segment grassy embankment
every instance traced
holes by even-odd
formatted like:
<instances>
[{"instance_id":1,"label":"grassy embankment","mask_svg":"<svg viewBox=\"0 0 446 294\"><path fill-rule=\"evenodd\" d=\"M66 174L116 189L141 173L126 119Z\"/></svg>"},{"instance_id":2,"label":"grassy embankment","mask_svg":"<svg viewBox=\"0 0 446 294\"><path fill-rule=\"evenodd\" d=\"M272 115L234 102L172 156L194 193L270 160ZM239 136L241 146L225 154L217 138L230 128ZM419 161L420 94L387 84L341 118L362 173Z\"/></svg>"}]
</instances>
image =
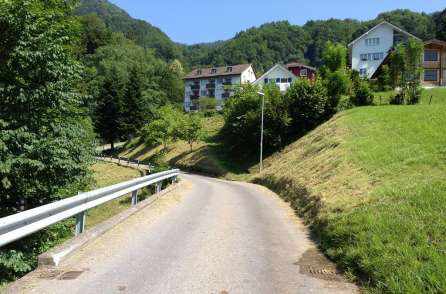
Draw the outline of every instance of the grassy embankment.
<instances>
[{"instance_id":1,"label":"grassy embankment","mask_svg":"<svg viewBox=\"0 0 446 294\"><path fill-rule=\"evenodd\" d=\"M130 180L142 176L141 172L132 168L124 167L111 163L97 162L92 168L94 183L90 190L97 189ZM131 203L130 194L125 197L114 200L92 209L87 212L87 229L92 227L114 216L130 207Z\"/></svg>"},{"instance_id":2,"label":"grassy embankment","mask_svg":"<svg viewBox=\"0 0 446 294\"><path fill-rule=\"evenodd\" d=\"M248 172L248 168L235 159L229 161L224 149L218 141L216 137L224 122L222 115L213 115L215 116L203 118L203 135L200 141L193 144L192 152L189 145L183 141L171 142L165 151L161 145L156 147L148 146L138 138L128 142L120 150L118 156L134 159L138 159L144 162L154 164L157 166L175 166L187 170L222 177L244 179Z\"/></svg>"},{"instance_id":3,"label":"grassy embankment","mask_svg":"<svg viewBox=\"0 0 446 294\"><path fill-rule=\"evenodd\" d=\"M257 181L271 187L289 201L311 226L316 238L320 240L322 249L355 277L360 277L365 286L373 292L410 293L445 293L446 287L446 105L432 105L363 107L343 112L308 135L289 146L282 152L267 159L268 168L262 174L257 176Z\"/></svg>"}]
</instances>

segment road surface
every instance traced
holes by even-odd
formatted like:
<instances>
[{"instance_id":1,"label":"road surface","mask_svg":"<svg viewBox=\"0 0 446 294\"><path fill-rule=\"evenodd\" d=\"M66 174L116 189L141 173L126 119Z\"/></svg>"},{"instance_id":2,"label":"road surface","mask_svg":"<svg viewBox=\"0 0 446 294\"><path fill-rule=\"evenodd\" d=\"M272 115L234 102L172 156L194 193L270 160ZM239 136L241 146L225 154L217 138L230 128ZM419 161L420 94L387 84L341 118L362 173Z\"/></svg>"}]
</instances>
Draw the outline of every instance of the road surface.
<instances>
[{"instance_id":1,"label":"road surface","mask_svg":"<svg viewBox=\"0 0 446 294\"><path fill-rule=\"evenodd\" d=\"M23 293L168 293L313 293L352 293L357 291L355 286L345 282L335 269L315 248L308 236L308 231L294 215L293 211L274 194L265 188L251 184L230 182L193 175L183 175L182 189L167 195L154 205L144 209L87 246L68 260L61 269L35 272L24 278L14 290Z\"/></svg>"}]
</instances>

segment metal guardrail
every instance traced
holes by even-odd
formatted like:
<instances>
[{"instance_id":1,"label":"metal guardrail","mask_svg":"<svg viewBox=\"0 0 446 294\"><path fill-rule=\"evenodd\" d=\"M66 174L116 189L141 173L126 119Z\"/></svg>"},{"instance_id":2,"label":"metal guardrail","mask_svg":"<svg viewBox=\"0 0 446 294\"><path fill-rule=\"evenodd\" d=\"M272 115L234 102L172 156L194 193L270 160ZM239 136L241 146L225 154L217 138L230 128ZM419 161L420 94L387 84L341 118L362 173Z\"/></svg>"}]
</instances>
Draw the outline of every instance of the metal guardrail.
<instances>
[{"instance_id":1,"label":"metal guardrail","mask_svg":"<svg viewBox=\"0 0 446 294\"><path fill-rule=\"evenodd\" d=\"M125 195L132 193L132 205L138 204L138 190L151 185L155 185L157 194L161 191L163 181L169 179L176 181L181 170L176 169L139 178L125 182L85 193L26 211L2 218L0 218L0 247L5 245L48 227L54 224L71 217L76 217L76 235L83 233L85 226L86 211L90 209Z\"/></svg>"}]
</instances>

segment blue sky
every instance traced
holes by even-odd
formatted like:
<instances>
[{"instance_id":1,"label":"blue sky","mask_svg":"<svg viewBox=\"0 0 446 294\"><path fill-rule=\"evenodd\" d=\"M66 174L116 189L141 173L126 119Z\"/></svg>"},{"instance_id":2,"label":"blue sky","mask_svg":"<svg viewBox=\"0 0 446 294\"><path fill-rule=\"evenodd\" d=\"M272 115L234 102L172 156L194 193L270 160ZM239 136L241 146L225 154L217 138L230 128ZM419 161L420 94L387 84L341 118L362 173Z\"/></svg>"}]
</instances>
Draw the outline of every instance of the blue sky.
<instances>
[{"instance_id":1,"label":"blue sky","mask_svg":"<svg viewBox=\"0 0 446 294\"><path fill-rule=\"evenodd\" d=\"M304 1L298 0L185 0L111 0L112 3L116 4L125 10L133 17L143 19L160 28L175 41L188 44L228 39L234 36L239 31L271 21L282 20L287 20L291 23L301 25L310 20L333 18L353 18L361 20L373 19L381 12L402 8L406 8L416 11L429 13L446 8L446 0L310 0Z\"/></svg>"}]
</instances>

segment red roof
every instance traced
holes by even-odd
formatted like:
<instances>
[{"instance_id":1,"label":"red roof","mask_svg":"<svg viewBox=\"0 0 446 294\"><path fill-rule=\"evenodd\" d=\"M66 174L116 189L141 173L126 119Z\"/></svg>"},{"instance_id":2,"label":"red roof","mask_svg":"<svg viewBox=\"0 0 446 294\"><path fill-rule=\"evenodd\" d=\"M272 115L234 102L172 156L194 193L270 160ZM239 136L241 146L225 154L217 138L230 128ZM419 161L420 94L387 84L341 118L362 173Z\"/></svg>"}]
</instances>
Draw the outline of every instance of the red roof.
<instances>
[{"instance_id":1,"label":"red roof","mask_svg":"<svg viewBox=\"0 0 446 294\"><path fill-rule=\"evenodd\" d=\"M313 67L300 63L296 62L291 63L287 64L286 65L287 68L300 67L307 68L311 70L316 71L317 69Z\"/></svg>"}]
</instances>

